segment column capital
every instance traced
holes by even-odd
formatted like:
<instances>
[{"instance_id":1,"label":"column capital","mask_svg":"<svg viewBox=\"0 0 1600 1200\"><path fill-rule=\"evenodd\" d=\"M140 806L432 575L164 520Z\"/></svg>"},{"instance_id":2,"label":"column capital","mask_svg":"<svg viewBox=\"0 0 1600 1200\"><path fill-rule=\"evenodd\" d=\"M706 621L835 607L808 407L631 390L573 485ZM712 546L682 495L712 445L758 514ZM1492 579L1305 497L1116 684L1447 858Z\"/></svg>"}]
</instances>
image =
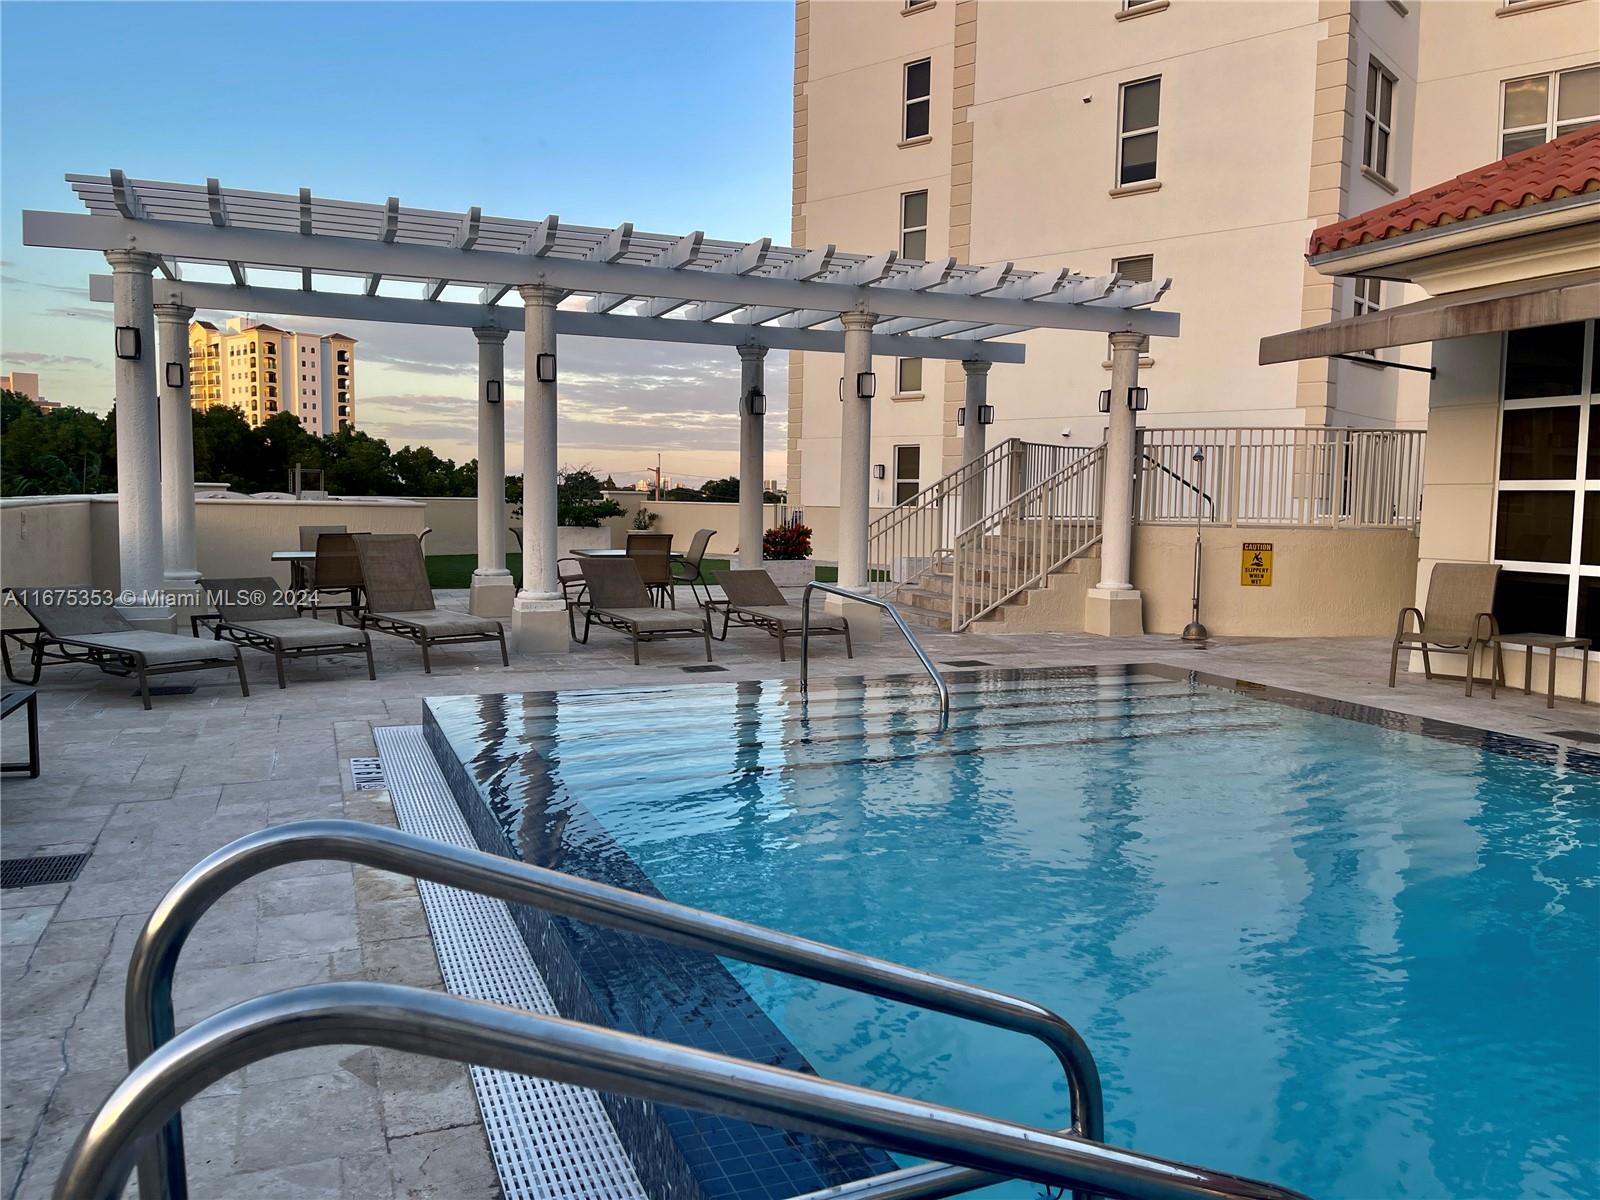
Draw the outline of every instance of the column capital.
<instances>
[{"instance_id":1,"label":"column capital","mask_svg":"<svg viewBox=\"0 0 1600 1200\"><path fill-rule=\"evenodd\" d=\"M846 331L870 331L879 318L877 314L851 311L841 314L840 319Z\"/></svg>"},{"instance_id":2,"label":"column capital","mask_svg":"<svg viewBox=\"0 0 1600 1200\"><path fill-rule=\"evenodd\" d=\"M543 306L548 307L554 307L558 301L560 294L559 290L544 284L530 284L518 286L518 292L527 307Z\"/></svg>"},{"instance_id":3,"label":"column capital","mask_svg":"<svg viewBox=\"0 0 1600 1200\"><path fill-rule=\"evenodd\" d=\"M495 326L482 326L473 328L472 332L480 344L497 344L504 343L507 339L509 331Z\"/></svg>"},{"instance_id":4,"label":"column capital","mask_svg":"<svg viewBox=\"0 0 1600 1200\"><path fill-rule=\"evenodd\" d=\"M762 361L766 357L769 348L765 345L751 344L741 344L737 348L740 359L748 361Z\"/></svg>"},{"instance_id":5,"label":"column capital","mask_svg":"<svg viewBox=\"0 0 1600 1200\"><path fill-rule=\"evenodd\" d=\"M979 376L986 375L990 370L993 364L989 361L983 360L968 359L962 361L962 366L967 376Z\"/></svg>"},{"instance_id":6,"label":"column capital","mask_svg":"<svg viewBox=\"0 0 1600 1200\"><path fill-rule=\"evenodd\" d=\"M1148 335L1130 331L1121 331L1110 333L1110 343L1113 349L1143 351L1148 344Z\"/></svg>"},{"instance_id":7,"label":"column capital","mask_svg":"<svg viewBox=\"0 0 1600 1200\"><path fill-rule=\"evenodd\" d=\"M175 303L157 303L152 306L158 320L170 323L187 324L193 317L196 311L194 307Z\"/></svg>"},{"instance_id":8,"label":"column capital","mask_svg":"<svg viewBox=\"0 0 1600 1200\"><path fill-rule=\"evenodd\" d=\"M129 249L105 250L105 257L115 273L152 273L158 265L160 260L159 256L153 253Z\"/></svg>"}]
</instances>

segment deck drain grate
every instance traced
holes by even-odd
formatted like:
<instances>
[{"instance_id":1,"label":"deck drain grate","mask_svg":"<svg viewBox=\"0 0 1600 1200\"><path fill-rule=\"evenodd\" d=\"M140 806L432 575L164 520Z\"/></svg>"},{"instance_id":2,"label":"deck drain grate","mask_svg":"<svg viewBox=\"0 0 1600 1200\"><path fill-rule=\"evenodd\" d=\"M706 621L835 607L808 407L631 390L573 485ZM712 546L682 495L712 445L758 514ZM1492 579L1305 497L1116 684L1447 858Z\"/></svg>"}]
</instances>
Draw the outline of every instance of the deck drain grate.
<instances>
[{"instance_id":1,"label":"deck drain grate","mask_svg":"<svg viewBox=\"0 0 1600 1200\"><path fill-rule=\"evenodd\" d=\"M959 660L947 660L944 665L952 667L986 667L994 664L984 660L968 659L961 659Z\"/></svg>"},{"instance_id":2,"label":"deck drain grate","mask_svg":"<svg viewBox=\"0 0 1600 1200\"><path fill-rule=\"evenodd\" d=\"M724 666L713 664L698 664L696 665L683 666L679 668L686 673L698 673L723 672L728 669Z\"/></svg>"},{"instance_id":3,"label":"deck drain grate","mask_svg":"<svg viewBox=\"0 0 1600 1200\"><path fill-rule=\"evenodd\" d=\"M1589 744L1600 744L1600 734L1579 730L1552 730L1551 736Z\"/></svg>"},{"instance_id":4,"label":"deck drain grate","mask_svg":"<svg viewBox=\"0 0 1600 1200\"><path fill-rule=\"evenodd\" d=\"M0 889L22 888L74 881L89 858L88 852L74 854L38 856L0 860Z\"/></svg>"},{"instance_id":5,"label":"deck drain grate","mask_svg":"<svg viewBox=\"0 0 1600 1200\"><path fill-rule=\"evenodd\" d=\"M162 685L149 687L149 694L153 697L189 695L194 694L197 686L193 684L184 684L182 685ZM141 695L140 691L136 689L129 694L137 697Z\"/></svg>"},{"instance_id":6,"label":"deck drain grate","mask_svg":"<svg viewBox=\"0 0 1600 1200\"><path fill-rule=\"evenodd\" d=\"M355 790L363 790L382 789L386 787L381 759L373 757L351 758L350 763L352 782Z\"/></svg>"}]
</instances>

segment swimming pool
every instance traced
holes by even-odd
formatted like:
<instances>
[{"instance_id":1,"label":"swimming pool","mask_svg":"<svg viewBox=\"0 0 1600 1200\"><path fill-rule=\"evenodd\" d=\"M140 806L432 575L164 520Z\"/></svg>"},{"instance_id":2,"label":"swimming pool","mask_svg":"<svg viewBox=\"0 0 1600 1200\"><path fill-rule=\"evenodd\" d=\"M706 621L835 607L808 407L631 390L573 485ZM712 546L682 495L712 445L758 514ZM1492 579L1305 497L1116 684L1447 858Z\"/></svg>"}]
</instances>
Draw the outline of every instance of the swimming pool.
<instances>
[{"instance_id":1,"label":"swimming pool","mask_svg":"<svg viewBox=\"0 0 1600 1200\"><path fill-rule=\"evenodd\" d=\"M834 683L800 710L790 686L761 684L429 701L430 741L454 756L511 848L527 858L740 917L1010 991L1053 1008L1078 1026L1101 1064L1110 1142L1287 1184L1319 1197L1589 1196L1600 1192L1600 888L1600 769L1593 758L1348 707L1338 716L1312 701L1154 668L960 674L950 730L938 734L925 682ZM1049 1053L1029 1040L730 963L743 995L675 996L664 1006L749 1028L748 1000L817 1069L830 1077L1051 1127L1068 1123L1065 1085ZM624 940L604 988L632 974L659 997L658 962ZM785 1194L746 1173L725 1195ZM1037 1189L1019 1183L984 1195L1027 1197ZM664 1030L659 1012L633 1026Z\"/></svg>"}]
</instances>

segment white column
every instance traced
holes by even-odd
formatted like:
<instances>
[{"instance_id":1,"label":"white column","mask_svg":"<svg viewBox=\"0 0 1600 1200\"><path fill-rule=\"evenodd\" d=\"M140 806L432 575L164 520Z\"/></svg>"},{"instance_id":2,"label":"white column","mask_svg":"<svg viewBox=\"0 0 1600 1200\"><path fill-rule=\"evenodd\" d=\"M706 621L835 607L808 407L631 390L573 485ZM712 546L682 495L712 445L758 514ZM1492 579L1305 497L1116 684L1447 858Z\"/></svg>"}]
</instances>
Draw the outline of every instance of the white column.
<instances>
[{"instance_id":1,"label":"white column","mask_svg":"<svg viewBox=\"0 0 1600 1200\"><path fill-rule=\"evenodd\" d=\"M156 255L128 249L105 252L113 271L114 326L119 329L131 327L136 332L137 358L115 357L120 592L130 603L118 604L125 616L136 624L161 631L171 631L173 611L165 599L161 519L161 481L160 418L156 382L157 347L155 336L151 274L157 263Z\"/></svg>"},{"instance_id":2,"label":"white column","mask_svg":"<svg viewBox=\"0 0 1600 1200\"><path fill-rule=\"evenodd\" d=\"M478 346L478 394L477 565L471 580L469 609L475 615L499 618L511 616L515 590L510 572L506 568L505 441L505 388L504 349L508 331L493 327L474 328Z\"/></svg>"},{"instance_id":3,"label":"white column","mask_svg":"<svg viewBox=\"0 0 1600 1200\"><path fill-rule=\"evenodd\" d=\"M759 569L763 561L764 509L764 416L751 411L749 398L754 390L764 392L764 360L768 351L766 346L745 345L738 348L741 364L738 550L737 565L739 569Z\"/></svg>"},{"instance_id":4,"label":"white column","mask_svg":"<svg viewBox=\"0 0 1600 1200\"><path fill-rule=\"evenodd\" d=\"M858 376L872 370L871 331L878 317L870 313L843 313L844 338L838 529L838 579L840 587L863 592L868 585L868 539L871 456L871 413L873 401L858 397ZM879 632L879 611L872 606L829 597L827 608L850 621L852 638L859 643L874 640Z\"/></svg>"},{"instance_id":5,"label":"white column","mask_svg":"<svg viewBox=\"0 0 1600 1200\"><path fill-rule=\"evenodd\" d=\"M200 576L196 552L196 509L194 479L194 455L188 349L190 323L195 311L192 307L174 304L158 304L153 307L159 330L161 477L162 526L165 587L171 592L193 594ZM182 378L182 386L174 386L171 381L174 376Z\"/></svg>"},{"instance_id":6,"label":"white column","mask_svg":"<svg viewBox=\"0 0 1600 1200\"><path fill-rule=\"evenodd\" d=\"M1110 335L1112 364L1109 424L1106 442L1102 508L1101 580L1087 594L1085 615L1086 631L1112 637L1142 633L1142 596L1132 586L1133 496L1136 444L1136 413L1128 406L1128 391L1138 383L1139 355L1146 341L1143 334L1121 332Z\"/></svg>"},{"instance_id":7,"label":"white column","mask_svg":"<svg viewBox=\"0 0 1600 1200\"><path fill-rule=\"evenodd\" d=\"M961 460L963 467L982 457L986 448L986 426L981 420L982 410L987 402L987 379L992 363L980 360L964 360L962 364L965 372L965 394L963 408L962 451ZM961 519L963 526L968 526L983 517L984 490L982 477L975 477L967 482L963 490Z\"/></svg>"},{"instance_id":8,"label":"white column","mask_svg":"<svg viewBox=\"0 0 1600 1200\"><path fill-rule=\"evenodd\" d=\"M569 647L568 623L557 577L557 390L554 380L538 381L539 356L556 354L555 309L559 293L543 285L528 285L518 289L525 305L525 387L523 487L523 582L514 604L512 642L521 654L566 651Z\"/></svg>"}]
</instances>

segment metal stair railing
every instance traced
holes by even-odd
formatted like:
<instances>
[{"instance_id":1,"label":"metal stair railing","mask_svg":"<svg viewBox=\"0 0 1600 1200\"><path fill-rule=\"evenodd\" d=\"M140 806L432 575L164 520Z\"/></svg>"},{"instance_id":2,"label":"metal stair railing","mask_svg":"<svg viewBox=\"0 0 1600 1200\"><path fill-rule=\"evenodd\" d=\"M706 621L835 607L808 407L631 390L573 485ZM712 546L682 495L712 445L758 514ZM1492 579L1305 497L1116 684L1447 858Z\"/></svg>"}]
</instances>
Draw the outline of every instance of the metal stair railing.
<instances>
[{"instance_id":1,"label":"metal stair railing","mask_svg":"<svg viewBox=\"0 0 1600 1200\"><path fill-rule=\"evenodd\" d=\"M1041 586L1050 574L1101 541L1100 519L1105 452L1101 445L1078 456L1060 471L964 528L954 541L951 557L951 630L956 633L1030 588Z\"/></svg>"},{"instance_id":2,"label":"metal stair railing","mask_svg":"<svg viewBox=\"0 0 1600 1200\"><path fill-rule=\"evenodd\" d=\"M870 605L888 613L933 681L938 694L942 727L948 721L951 699L948 684L923 647L892 603L877 597L864 595L833 585L813 581L807 584L802 595L802 635L799 679L802 691L808 686L808 657L810 622L810 600L814 591L821 591L853 601Z\"/></svg>"},{"instance_id":3,"label":"metal stair railing","mask_svg":"<svg viewBox=\"0 0 1600 1200\"><path fill-rule=\"evenodd\" d=\"M205 1087L248 1065L290 1050L329 1045L369 1045L474 1064L714 1112L795 1131L873 1144L893 1151L951 1161L961 1169L1130 1200L1305 1200L1286 1188L1107 1146L1078 1137L983 1116L479 1000L398 985L366 982L319 984L251 999L195 1024L134 1069L92 1117L69 1151L54 1191L55 1200L118 1200L141 1144Z\"/></svg>"},{"instance_id":4,"label":"metal stair railing","mask_svg":"<svg viewBox=\"0 0 1600 1200\"><path fill-rule=\"evenodd\" d=\"M480 851L453 846L387 827L330 819L290 823L253 833L222 847L187 872L158 903L135 942L125 988L125 1025L129 1065L135 1070L174 1037L173 978L180 953L192 928L218 899L258 873L290 863L312 860L343 861L395 872L705 951L763 967L1031 1036L1045 1043L1059 1060L1068 1081L1072 1134L1097 1143L1104 1135L1103 1101L1098 1069L1087 1045L1075 1029L1056 1013L1017 997L815 941ZM138 1164L142 1200L185 1200L188 1195L181 1118L174 1112ZM928 1196L958 1194L946 1187L926 1192Z\"/></svg>"}]
</instances>

